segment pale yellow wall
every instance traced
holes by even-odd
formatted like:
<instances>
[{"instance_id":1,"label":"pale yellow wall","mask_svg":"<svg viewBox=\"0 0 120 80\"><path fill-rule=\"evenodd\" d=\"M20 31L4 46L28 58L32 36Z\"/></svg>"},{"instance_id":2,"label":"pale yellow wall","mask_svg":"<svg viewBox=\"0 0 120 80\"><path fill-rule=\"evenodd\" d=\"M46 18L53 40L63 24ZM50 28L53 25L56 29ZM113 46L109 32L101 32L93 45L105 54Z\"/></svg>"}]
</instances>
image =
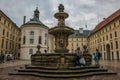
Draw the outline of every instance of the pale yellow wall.
<instances>
[{"instance_id":1,"label":"pale yellow wall","mask_svg":"<svg viewBox=\"0 0 120 80\"><path fill-rule=\"evenodd\" d=\"M118 51L119 53L119 58L120 60L120 45L119 47L120 43L120 18L119 17L117 18L105 26L103 27L105 28L103 28L90 36L89 38L90 46L89 44L90 49L89 49L91 54L95 52L95 49L99 47L99 51L102 53L102 57L103 59L107 59L106 49L106 45L109 44L110 46L110 56L111 54L110 59L112 59L112 58L112 54L114 59L117 59L116 51ZM115 41L118 41L118 49L116 49L116 46ZM111 49L111 41L113 44L113 49ZM115 30L117 33L117 37L115 37ZM112 38L110 38L110 34L112 34ZM108 35L108 41L107 39L106 35L107 37ZM104 44L105 46L105 51L104 48ZM104 36L104 40L103 42L103 38ZM102 45L102 50L101 48ZM113 54L112 53L113 51Z\"/></svg>"},{"instance_id":2,"label":"pale yellow wall","mask_svg":"<svg viewBox=\"0 0 120 80\"><path fill-rule=\"evenodd\" d=\"M17 27L19 26L17 26L7 17L5 16L7 15L3 14L0 10L0 15L1 19L0 24L0 52L5 53L3 54L8 53L10 53L17 54L19 50L18 48L18 44L20 44L19 39L20 35L19 37L20 31L21 30ZM2 38L4 40L4 44L3 48L2 48L1 44L2 46ZM14 44L14 47L13 48L10 48L10 45L12 47ZM3 30L5 30L4 36L3 34ZM11 45L10 44L11 42Z\"/></svg>"},{"instance_id":3,"label":"pale yellow wall","mask_svg":"<svg viewBox=\"0 0 120 80\"><path fill-rule=\"evenodd\" d=\"M83 50L83 45L88 45L88 42L87 37L69 37L68 42L69 44L68 45L69 53L75 52L75 51L77 48L78 47L82 48L80 49Z\"/></svg>"}]
</instances>

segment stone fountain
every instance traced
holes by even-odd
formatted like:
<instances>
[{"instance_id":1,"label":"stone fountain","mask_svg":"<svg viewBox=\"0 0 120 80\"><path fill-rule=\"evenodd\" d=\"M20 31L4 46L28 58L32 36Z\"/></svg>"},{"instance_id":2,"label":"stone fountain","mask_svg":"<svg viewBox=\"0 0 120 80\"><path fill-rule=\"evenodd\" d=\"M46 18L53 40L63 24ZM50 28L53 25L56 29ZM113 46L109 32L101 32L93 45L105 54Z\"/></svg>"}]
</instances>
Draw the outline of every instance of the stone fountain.
<instances>
[{"instance_id":1,"label":"stone fountain","mask_svg":"<svg viewBox=\"0 0 120 80\"><path fill-rule=\"evenodd\" d=\"M38 51L37 49L36 54L33 54L31 57L31 64L29 65L25 65L25 67L23 68L21 68L14 72L8 73L11 75L29 75L41 77L45 77L60 78L70 78L83 77L95 75L99 75L104 74L102 75L109 74L118 74L114 72L107 72L108 70L103 68L99 68L99 66L95 66L91 65L92 59L91 61L92 57L90 54L84 54L83 57L84 57L86 61L86 65L84 66L75 67L74 64L75 53L68 53L69 50L67 49L68 43L68 39L69 35L73 34L74 30L71 28L65 25L65 20L68 16L68 14L64 12L64 7L61 3L58 8L59 10L59 12L54 15L58 20L58 25L53 28L49 29L49 33L53 35L55 38L55 53L47 53L45 54L40 52L40 50L41 46L39 44L37 47Z\"/></svg>"},{"instance_id":2,"label":"stone fountain","mask_svg":"<svg viewBox=\"0 0 120 80\"><path fill-rule=\"evenodd\" d=\"M65 19L68 18L69 15L68 14L64 12L64 7L61 3L58 8L59 12L58 12L53 16L58 19L58 25L53 28L49 29L49 33L53 35L54 35L55 39L55 47L56 45L55 52L58 53L62 53L60 54L68 53L69 50L67 49L68 43L68 39L69 35L73 34L74 32L75 31L71 28L65 25Z\"/></svg>"},{"instance_id":3,"label":"stone fountain","mask_svg":"<svg viewBox=\"0 0 120 80\"><path fill-rule=\"evenodd\" d=\"M68 43L68 39L69 35L73 34L74 33L74 29L71 28L65 25L65 19L68 18L69 15L65 12L64 11L64 7L61 3L58 7L59 12L58 12L53 16L58 19L58 25L50 29L49 30L49 34L53 35L55 38L55 53L48 53L44 54L40 53L39 48L40 50L40 45L37 46L38 50L35 55L34 53L31 57L31 61L32 65L45 66L53 67L64 68L74 66L75 54L76 53L67 53L70 51L67 49ZM86 54L85 57L86 61L86 65L90 65L91 63L91 55L88 54L86 58Z\"/></svg>"}]
</instances>

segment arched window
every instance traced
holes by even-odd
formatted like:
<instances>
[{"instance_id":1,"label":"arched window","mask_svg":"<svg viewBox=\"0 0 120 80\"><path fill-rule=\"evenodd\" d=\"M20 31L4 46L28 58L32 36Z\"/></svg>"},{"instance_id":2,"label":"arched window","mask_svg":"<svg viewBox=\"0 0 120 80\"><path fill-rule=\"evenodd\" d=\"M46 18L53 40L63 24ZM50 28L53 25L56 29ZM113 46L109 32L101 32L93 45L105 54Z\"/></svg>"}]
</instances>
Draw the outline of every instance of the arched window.
<instances>
[{"instance_id":1,"label":"arched window","mask_svg":"<svg viewBox=\"0 0 120 80\"><path fill-rule=\"evenodd\" d=\"M29 54L33 54L33 49L29 49Z\"/></svg>"}]
</instances>

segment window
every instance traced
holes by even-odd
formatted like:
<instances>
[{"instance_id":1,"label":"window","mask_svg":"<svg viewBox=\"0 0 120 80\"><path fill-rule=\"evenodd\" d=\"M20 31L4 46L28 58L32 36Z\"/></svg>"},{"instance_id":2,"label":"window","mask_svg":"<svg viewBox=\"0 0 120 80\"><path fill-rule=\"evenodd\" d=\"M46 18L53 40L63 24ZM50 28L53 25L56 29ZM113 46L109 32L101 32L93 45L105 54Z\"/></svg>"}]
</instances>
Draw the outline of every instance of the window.
<instances>
[{"instance_id":1,"label":"window","mask_svg":"<svg viewBox=\"0 0 120 80\"><path fill-rule=\"evenodd\" d=\"M41 36L39 36L39 38L38 43L41 44L42 43L41 40Z\"/></svg>"},{"instance_id":2,"label":"window","mask_svg":"<svg viewBox=\"0 0 120 80\"><path fill-rule=\"evenodd\" d=\"M46 46L47 42L45 39L45 44Z\"/></svg>"},{"instance_id":3,"label":"window","mask_svg":"<svg viewBox=\"0 0 120 80\"><path fill-rule=\"evenodd\" d=\"M47 37L47 33L45 33L45 37Z\"/></svg>"},{"instance_id":4,"label":"window","mask_svg":"<svg viewBox=\"0 0 120 80\"><path fill-rule=\"evenodd\" d=\"M75 39L78 41L78 38Z\"/></svg>"},{"instance_id":5,"label":"window","mask_svg":"<svg viewBox=\"0 0 120 80\"><path fill-rule=\"evenodd\" d=\"M33 44L34 43L34 39L30 39L30 44Z\"/></svg>"},{"instance_id":6,"label":"window","mask_svg":"<svg viewBox=\"0 0 120 80\"><path fill-rule=\"evenodd\" d=\"M12 39L12 34L10 34L10 39Z\"/></svg>"},{"instance_id":7,"label":"window","mask_svg":"<svg viewBox=\"0 0 120 80\"><path fill-rule=\"evenodd\" d=\"M4 20L4 24L6 24L6 20Z\"/></svg>"},{"instance_id":8,"label":"window","mask_svg":"<svg viewBox=\"0 0 120 80\"><path fill-rule=\"evenodd\" d=\"M24 45L26 41L26 37L24 35L23 39L23 43Z\"/></svg>"},{"instance_id":9,"label":"window","mask_svg":"<svg viewBox=\"0 0 120 80\"><path fill-rule=\"evenodd\" d=\"M118 48L118 41L115 41L116 47L117 50Z\"/></svg>"},{"instance_id":10,"label":"window","mask_svg":"<svg viewBox=\"0 0 120 80\"><path fill-rule=\"evenodd\" d=\"M105 52L105 45L103 45L104 49Z\"/></svg>"},{"instance_id":11,"label":"window","mask_svg":"<svg viewBox=\"0 0 120 80\"><path fill-rule=\"evenodd\" d=\"M8 41L6 41L6 50L8 47Z\"/></svg>"},{"instance_id":12,"label":"window","mask_svg":"<svg viewBox=\"0 0 120 80\"><path fill-rule=\"evenodd\" d=\"M111 49L113 49L113 43L111 41Z\"/></svg>"},{"instance_id":13,"label":"window","mask_svg":"<svg viewBox=\"0 0 120 80\"><path fill-rule=\"evenodd\" d=\"M116 23L114 23L114 28L116 25Z\"/></svg>"},{"instance_id":14,"label":"window","mask_svg":"<svg viewBox=\"0 0 120 80\"><path fill-rule=\"evenodd\" d=\"M115 30L115 37L117 37L117 32Z\"/></svg>"},{"instance_id":15,"label":"window","mask_svg":"<svg viewBox=\"0 0 120 80\"><path fill-rule=\"evenodd\" d=\"M102 44L101 46L101 52L102 50Z\"/></svg>"},{"instance_id":16,"label":"window","mask_svg":"<svg viewBox=\"0 0 120 80\"><path fill-rule=\"evenodd\" d=\"M29 54L33 54L33 49L29 49Z\"/></svg>"},{"instance_id":17,"label":"window","mask_svg":"<svg viewBox=\"0 0 120 80\"><path fill-rule=\"evenodd\" d=\"M9 32L7 32L7 37L9 37Z\"/></svg>"},{"instance_id":18,"label":"window","mask_svg":"<svg viewBox=\"0 0 120 80\"><path fill-rule=\"evenodd\" d=\"M78 46L78 43L75 45Z\"/></svg>"},{"instance_id":19,"label":"window","mask_svg":"<svg viewBox=\"0 0 120 80\"><path fill-rule=\"evenodd\" d=\"M72 45L73 47L73 42Z\"/></svg>"},{"instance_id":20,"label":"window","mask_svg":"<svg viewBox=\"0 0 120 80\"><path fill-rule=\"evenodd\" d=\"M112 34L110 32L110 39L112 39Z\"/></svg>"},{"instance_id":21,"label":"window","mask_svg":"<svg viewBox=\"0 0 120 80\"><path fill-rule=\"evenodd\" d=\"M11 49L11 41L9 44L9 49Z\"/></svg>"},{"instance_id":22,"label":"window","mask_svg":"<svg viewBox=\"0 0 120 80\"><path fill-rule=\"evenodd\" d=\"M109 28L111 31L111 24Z\"/></svg>"},{"instance_id":23,"label":"window","mask_svg":"<svg viewBox=\"0 0 120 80\"><path fill-rule=\"evenodd\" d=\"M5 33L5 29L3 29L3 36Z\"/></svg>"},{"instance_id":24,"label":"window","mask_svg":"<svg viewBox=\"0 0 120 80\"><path fill-rule=\"evenodd\" d=\"M105 40L103 36L103 42Z\"/></svg>"},{"instance_id":25,"label":"window","mask_svg":"<svg viewBox=\"0 0 120 80\"><path fill-rule=\"evenodd\" d=\"M3 49L4 45L4 40L2 38L2 42L1 46Z\"/></svg>"},{"instance_id":26,"label":"window","mask_svg":"<svg viewBox=\"0 0 120 80\"><path fill-rule=\"evenodd\" d=\"M30 31L30 35L34 35L34 32L32 31Z\"/></svg>"},{"instance_id":27,"label":"window","mask_svg":"<svg viewBox=\"0 0 120 80\"><path fill-rule=\"evenodd\" d=\"M73 42L73 37L72 40Z\"/></svg>"},{"instance_id":28,"label":"window","mask_svg":"<svg viewBox=\"0 0 120 80\"><path fill-rule=\"evenodd\" d=\"M1 15L0 17L0 22L1 20Z\"/></svg>"},{"instance_id":29,"label":"window","mask_svg":"<svg viewBox=\"0 0 120 80\"><path fill-rule=\"evenodd\" d=\"M106 40L108 40L108 35L106 35Z\"/></svg>"}]
</instances>

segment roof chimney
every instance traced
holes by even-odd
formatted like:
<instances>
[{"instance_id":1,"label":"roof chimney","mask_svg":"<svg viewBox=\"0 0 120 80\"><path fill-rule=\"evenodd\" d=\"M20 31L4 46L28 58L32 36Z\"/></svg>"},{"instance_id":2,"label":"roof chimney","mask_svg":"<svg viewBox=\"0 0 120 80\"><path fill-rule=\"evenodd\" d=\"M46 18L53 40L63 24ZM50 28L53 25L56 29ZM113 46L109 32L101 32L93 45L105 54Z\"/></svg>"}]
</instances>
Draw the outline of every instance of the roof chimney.
<instances>
[{"instance_id":1,"label":"roof chimney","mask_svg":"<svg viewBox=\"0 0 120 80\"><path fill-rule=\"evenodd\" d=\"M79 33L83 33L83 28L79 28Z\"/></svg>"},{"instance_id":2,"label":"roof chimney","mask_svg":"<svg viewBox=\"0 0 120 80\"><path fill-rule=\"evenodd\" d=\"M26 20L26 16L24 16L23 19L23 24L25 24Z\"/></svg>"},{"instance_id":3,"label":"roof chimney","mask_svg":"<svg viewBox=\"0 0 120 80\"><path fill-rule=\"evenodd\" d=\"M103 18L104 21L106 18Z\"/></svg>"}]
</instances>

